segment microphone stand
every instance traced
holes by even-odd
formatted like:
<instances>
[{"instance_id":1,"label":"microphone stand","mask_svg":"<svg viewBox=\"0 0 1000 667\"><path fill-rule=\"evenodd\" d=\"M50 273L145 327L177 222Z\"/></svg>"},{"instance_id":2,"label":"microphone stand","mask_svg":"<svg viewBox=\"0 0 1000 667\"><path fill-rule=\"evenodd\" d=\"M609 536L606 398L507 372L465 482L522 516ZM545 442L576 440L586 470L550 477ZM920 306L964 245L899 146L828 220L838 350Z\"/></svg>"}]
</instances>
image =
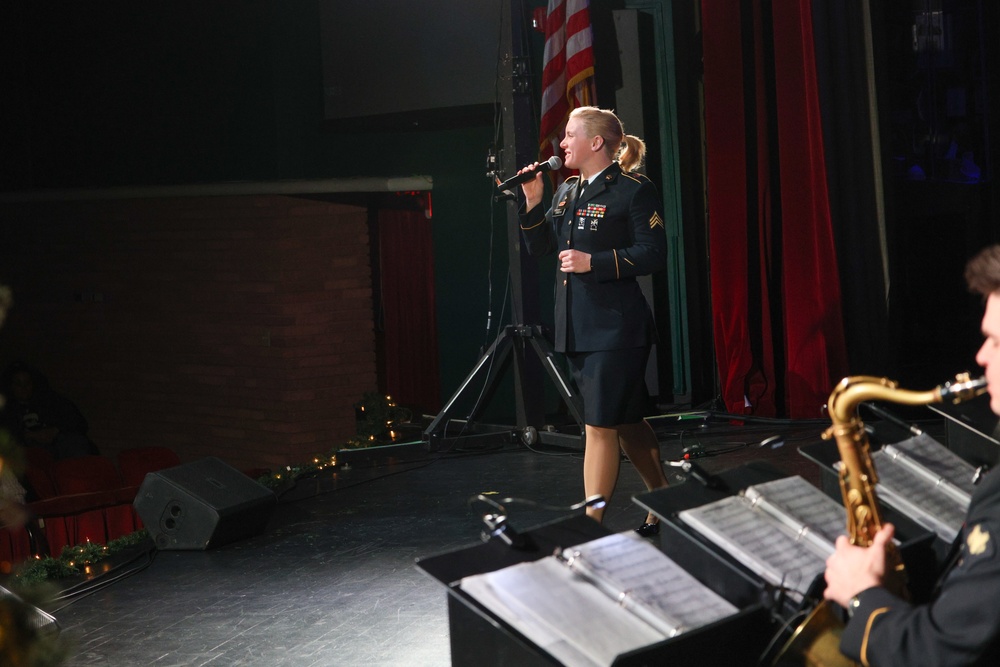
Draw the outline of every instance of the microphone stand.
<instances>
[{"instance_id":1,"label":"microphone stand","mask_svg":"<svg viewBox=\"0 0 1000 667\"><path fill-rule=\"evenodd\" d=\"M541 327L538 263L528 255L522 240L515 196L502 193L504 201L513 201L507 207L508 256L510 264L511 324L504 327L456 391L424 432L424 439L431 451L440 449L450 420L459 408L460 401L471 397L476 403L467 415L467 425L473 423L497 388L503 372L509 363L513 366L515 422L512 428L499 432L501 438L519 437L526 445L537 441L582 450L583 416L582 401L557 359L554 348ZM509 25L504 24L501 39L502 61L509 63L509 68L500 70L500 91L503 113L503 173L515 173L519 166L532 162L537 151L529 59L530 49L528 18L522 1L503 0L502 16L510 18ZM545 390L543 373L549 377L580 429L577 435L546 432L542 427L544 423Z\"/></svg>"}]
</instances>

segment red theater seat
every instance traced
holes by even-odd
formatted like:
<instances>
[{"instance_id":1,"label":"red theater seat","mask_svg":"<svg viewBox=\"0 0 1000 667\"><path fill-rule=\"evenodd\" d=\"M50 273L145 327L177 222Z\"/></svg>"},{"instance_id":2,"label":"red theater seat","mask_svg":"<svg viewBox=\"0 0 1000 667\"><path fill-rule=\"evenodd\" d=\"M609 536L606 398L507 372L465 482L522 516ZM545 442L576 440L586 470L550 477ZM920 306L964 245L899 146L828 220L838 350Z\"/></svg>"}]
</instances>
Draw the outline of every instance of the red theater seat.
<instances>
[{"instance_id":1,"label":"red theater seat","mask_svg":"<svg viewBox=\"0 0 1000 667\"><path fill-rule=\"evenodd\" d=\"M131 499L123 496L123 483L120 475L110 458L94 455L56 461L53 466L53 478L60 497L52 500L64 500L68 503L78 500L80 504L67 513L66 520L69 531L69 545L82 543L87 541L104 543L135 531L131 507Z\"/></svg>"},{"instance_id":2,"label":"red theater seat","mask_svg":"<svg viewBox=\"0 0 1000 667\"><path fill-rule=\"evenodd\" d=\"M179 466L181 462L179 457L171 448L158 446L132 448L121 451L118 456L118 463L125 486L139 487L148 473L173 467Z\"/></svg>"},{"instance_id":3,"label":"red theater seat","mask_svg":"<svg viewBox=\"0 0 1000 667\"><path fill-rule=\"evenodd\" d=\"M50 555L49 550L53 548L59 549L70 541L69 527L65 517L37 511L59 494L52 477L53 460L47 451L36 448L27 448L28 452L39 452L45 456L33 456L29 453L27 457L28 464L25 473L26 484L29 489L29 497L28 510L33 516L37 516L40 536L44 537L45 544L35 544L35 552L39 555ZM27 540L27 532L23 538Z\"/></svg>"}]
</instances>

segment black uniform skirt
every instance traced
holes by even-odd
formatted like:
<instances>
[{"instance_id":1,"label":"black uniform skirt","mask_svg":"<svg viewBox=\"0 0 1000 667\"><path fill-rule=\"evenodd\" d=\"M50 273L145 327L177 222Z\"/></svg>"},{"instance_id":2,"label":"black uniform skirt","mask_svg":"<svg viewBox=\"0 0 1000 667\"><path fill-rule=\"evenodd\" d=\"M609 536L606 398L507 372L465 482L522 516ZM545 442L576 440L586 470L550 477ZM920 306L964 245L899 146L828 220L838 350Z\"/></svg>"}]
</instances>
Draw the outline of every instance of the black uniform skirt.
<instances>
[{"instance_id":1,"label":"black uniform skirt","mask_svg":"<svg viewBox=\"0 0 1000 667\"><path fill-rule=\"evenodd\" d=\"M645 381L645 371L650 350L649 346L629 349L571 353L566 355L572 370L572 374L583 401L585 425L608 427L639 422L648 414L649 396Z\"/></svg>"}]
</instances>

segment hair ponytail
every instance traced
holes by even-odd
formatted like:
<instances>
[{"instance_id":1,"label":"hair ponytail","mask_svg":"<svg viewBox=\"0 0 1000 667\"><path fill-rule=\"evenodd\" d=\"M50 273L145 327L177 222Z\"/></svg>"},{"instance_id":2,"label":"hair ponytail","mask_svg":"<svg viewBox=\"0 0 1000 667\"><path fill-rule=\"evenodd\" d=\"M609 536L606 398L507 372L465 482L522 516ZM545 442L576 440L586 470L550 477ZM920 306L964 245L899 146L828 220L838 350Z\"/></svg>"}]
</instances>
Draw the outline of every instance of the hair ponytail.
<instances>
[{"instance_id":1,"label":"hair ponytail","mask_svg":"<svg viewBox=\"0 0 1000 667\"><path fill-rule=\"evenodd\" d=\"M646 146L643 140L633 135L625 135L617 159L623 171L629 172L633 171L642 165L646 152Z\"/></svg>"}]
</instances>

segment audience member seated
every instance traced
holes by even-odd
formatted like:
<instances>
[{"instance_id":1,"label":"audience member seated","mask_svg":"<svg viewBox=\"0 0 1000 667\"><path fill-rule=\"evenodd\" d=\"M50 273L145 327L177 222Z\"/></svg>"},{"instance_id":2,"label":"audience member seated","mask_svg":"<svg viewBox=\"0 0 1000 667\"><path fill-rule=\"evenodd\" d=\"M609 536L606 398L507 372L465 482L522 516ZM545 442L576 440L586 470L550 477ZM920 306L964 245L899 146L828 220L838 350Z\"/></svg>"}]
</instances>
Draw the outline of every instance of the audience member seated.
<instances>
[{"instance_id":1,"label":"audience member seated","mask_svg":"<svg viewBox=\"0 0 1000 667\"><path fill-rule=\"evenodd\" d=\"M3 420L7 428L20 443L29 448L36 447L45 449L57 460L97 454L97 449L87 436L88 428L87 421L73 402L50 388L46 379L40 372L21 362L16 362L7 367L0 380L0 391L6 398L3 414Z\"/></svg>"}]
</instances>

